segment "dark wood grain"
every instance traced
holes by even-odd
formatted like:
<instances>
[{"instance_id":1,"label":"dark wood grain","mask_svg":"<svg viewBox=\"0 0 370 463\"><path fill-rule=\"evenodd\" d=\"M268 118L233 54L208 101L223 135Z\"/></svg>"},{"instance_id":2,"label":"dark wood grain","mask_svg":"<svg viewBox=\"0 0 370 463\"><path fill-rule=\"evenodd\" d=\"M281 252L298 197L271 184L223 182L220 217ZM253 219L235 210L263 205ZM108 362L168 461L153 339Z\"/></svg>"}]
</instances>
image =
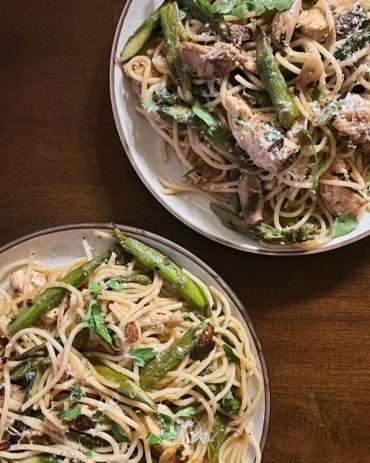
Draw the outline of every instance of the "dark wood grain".
<instances>
[{"instance_id":1,"label":"dark wood grain","mask_svg":"<svg viewBox=\"0 0 370 463\"><path fill-rule=\"evenodd\" d=\"M169 214L145 189L129 164L116 132L110 107L108 73L111 42L124 0L13 0L2 3L0 38L0 137L1 154L0 175L0 245L27 233L58 224L83 221L114 221L150 230L175 241L197 254L225 278L246 305L259 334L269 367L272 392L271 426L264 458L264 463L368 463L370 459L370 286L369 239L330 253L301 258L275 258L244 254L215 244L189 230Z\"/></svg>"}]
</instances>

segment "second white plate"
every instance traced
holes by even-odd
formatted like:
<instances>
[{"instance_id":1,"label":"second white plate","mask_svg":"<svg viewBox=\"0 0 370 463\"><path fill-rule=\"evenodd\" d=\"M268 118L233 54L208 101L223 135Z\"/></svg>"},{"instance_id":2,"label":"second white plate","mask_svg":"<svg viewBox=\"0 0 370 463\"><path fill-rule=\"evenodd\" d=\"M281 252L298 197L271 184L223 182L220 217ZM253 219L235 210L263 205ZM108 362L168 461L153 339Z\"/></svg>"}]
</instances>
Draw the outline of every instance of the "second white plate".
<instances>
[{"instance_id":1,"label":"second white plate","mask_svg":"<svg viewBox=\"0 0 370 463\"><path fill-rule=\"evenodd\" d=\"M176 217L192 229L215 241L240 250L255 253L275 255L298 255L322 252L346 245L370 235L370 213L365 214L359 226L351 233L333 240L322 247L306 250L277 245L269 245L254 241L242 234L225 227L211 211L209 205L209 200L200 194L192 193L173 195L163 195L159 177L169 178L178 183L182 183L183 169L177 158L173 156L166 162L162 161L160 137L154 130L144 116L135 111L134 107L139 104L138 97L133 91L131 83L124 75L117 59L128 38L147 17L161 4L163 0L128 0L118 24L112 49L110 68L110 87L113 112L119 135L128 157L140 178L152 194Z\"/></svg>"}]
</instances>

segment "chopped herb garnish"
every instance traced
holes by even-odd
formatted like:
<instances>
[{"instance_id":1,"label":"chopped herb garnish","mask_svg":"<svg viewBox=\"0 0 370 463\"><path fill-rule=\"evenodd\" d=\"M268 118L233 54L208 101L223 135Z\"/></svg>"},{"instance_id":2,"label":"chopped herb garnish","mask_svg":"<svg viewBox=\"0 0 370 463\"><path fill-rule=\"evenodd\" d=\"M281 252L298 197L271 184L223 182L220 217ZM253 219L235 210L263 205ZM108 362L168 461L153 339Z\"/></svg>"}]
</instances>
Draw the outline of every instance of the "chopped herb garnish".
<instances>
[{"instance_id":1,"label":"chopped herb garnish","mask_svg":"<svg viewBox=\"0 0 370 463\"><path fill-rule=\"evenodd\" d=\"M151 445L156 445L160 443L161 442L161 438L160 437L156 435L151 432L150 431L147 435L148 443Z\"/></svg>"},{"instance_id":2,"label":"chopped herb garnish","mask_svg":"<svg viewBox=\"0 0 370 463\"><path fill-rule=\"evenodd\" d=\"M354 213L342 213L338 215L333 224L332 229L333 239L347 234L353 231L358 225L358 221Z\"/></svg>"},{"instance_id":3,"label":"chopped herb garnish","mask_svg":"<svg viewBox=\"0 0 370 463\"><path fill-rule=\"evenodd\" d=\"M175 417L188 417L193 415L197 413L198 412L198 408L196 407L187 407L183 409L182 409L175 413Z\"/></svg>"},{"instance_id":4,"label":"chopped herb garnish","mask_svg":"<svg viewBox=\"0 0 370 463\"><path fill-rule=\"evenodd\" d=\"M81 388L78 384L74 384L71 389L71 392L69 398L70 401L77 401L79 400L85 395Z\"/></svg>"},{"instance_id":5,"label":"chopped herb garnish","mask_svg":"<svg viewBox=\"0 0 370 463\"><path fill-rule=\"evenodd\" d=\"M323 94L321 92L318 88L319 87L314 87L312 90L312 97L315 101L319 101L323 98Z\"/></svg>"},{"instance_id":6,"label":"chopped herb garnish","mask_svg":"<svg viewBox=\"0 0 370 463\"><path fill-rule=\"evenodd\" d=\"M57 414L58 419L62 420L60 421L65 421L67 422L75 420L81 413L81 407L78 405L76 406L64 411Z\"/></svg>"},{"instance_id":7,"label":"chopped herb garnish","mask_svg":"<svg viewBox=\"0 0 370 463\"><path fill-rule=\"evenodd\" d=\"M93 452L92 450L88 450L83 453L89 458L93 458Z\"/></svg>"},{"instance_id":8,"label":"chopped herb garnish","mask_svg":"<svg viewBox=\"0 0 370 463\"><path fill-rule=\"evenodd\" d=\"M223 349L227 358L231 363L236 363L234 364L240 365L240 358L236 355L234 351L228 344L224 344L223 347Z\"/></svg>"},{"instance_id":9,"label":"chopped herb garnish","mask_svg":"<svg viewBox=\"0 0 370 463\"><path fill-rule=\"evenodd\" d=\"M102 289L98 282L93 282L89 284L88 289L89 289L91 293L96 294L100 293Z\"/></svg>"},{"instance_id":10,"label":"chopped herb garnish","mask_svg":"<svg viewBox=\"0 0 370 463\"><path fill-rule=\"evenodd\" d=\"M148 112L158 110L159 108L157 104L156 103L152 101L147 101L149 102L144 102L142 105L143 109Z\"/></svg>"},{"instance_id":11,"label":"chopped herb garnish","mask_svg":"<svg viewBox=\"0 0 370 463\"><path fill-rule=\"evenodd\" d=\"M112 436L116 442L120 443L124 442L127 443L131 443L131 441L129 437L121 432L121 429L117 423L113 422L112 423Z\"/></svg>"},{"instance_id":12,"label":"chopped herb garnish","mask_svg":"<svg viewBox=\"0 0 370 463\"><path fill-rule=\"evenodd\" d=\"M228 14L232 14L240 18L246 17L248 13L253 11L258 15L263 14L266 10L273 11L282 11L290 8L293 0L220 0L215 2L212 6L212 8L215 13Z\"/></svg>"},{"instance_id":13,"label":"chopped herb garnish","mask_svg":"<svg viewBox=\"0 0 370 463\"><path fill-rule=\"evenodd\" d=\"M217 121L208 111L203 108L199 102L197 102L193 105L192 110L196 116L205 122L211 131L212 132L218 129L218 123Z\"/></svg>"},{"instance_id":14,"label":"chopped herb garnish","mask_svg":"<svg viewBox=\"0 0 370 463\"><path fill-rule=\"evenodd\" d=\"M101 306L96 302L98 301L94 298L90 300L88 311L84 321L84 325L91 328L95 330L95 331L103 340L107 342L113 347L113 343L112 338L108 330L105 325L101 310Z\"/></svg>"},{"instance_id":15,"label":"chopped herb garnish","mask_svg":"<svg viewBox=\"0 0 370 463\"><path fill-rule=\"evenodd\" d=\"M134 364L139 366L141 367L145 366L145 362L150 359L156 357L156 352L154 352L153 348L149 347L145 348L135 348L131 347L129 350L129 354L131 357Z\"/></svg>"},{"instance_id":16,"label":"chopped herb garnish","mask_svg":"<svg viewBox=\"0 0 370 463\"><path fill-rule=\"evenodd\" d=\"M106 282L106 286L110 289L114 290L115 291L121 291L123 288L122 284L124 279L125 278L121 275L120 275L111 279Z\"/></svg>"}]
</instances>

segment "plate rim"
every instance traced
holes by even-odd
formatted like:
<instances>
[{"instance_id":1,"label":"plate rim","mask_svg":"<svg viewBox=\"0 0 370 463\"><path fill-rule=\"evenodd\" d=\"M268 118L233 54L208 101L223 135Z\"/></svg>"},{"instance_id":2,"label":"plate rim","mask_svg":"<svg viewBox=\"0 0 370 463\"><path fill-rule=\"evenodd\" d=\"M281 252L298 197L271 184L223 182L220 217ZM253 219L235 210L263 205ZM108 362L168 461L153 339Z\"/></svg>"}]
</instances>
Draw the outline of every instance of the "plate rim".
<instances>
[{"instance_id":1,"label":"plate rim","mask_svg":"<svg viewBox=\"0 0 370 463\"><path fill-rule=\"evenodd\" d=\"M127 0L119 19L115 32L110 56L109 73L109 78L110 96L113 115L117 131L126 155L139 178L148 190L163 207L173 216L192 230L215 242L240 251L261 255L280 256L287 256L292 257L326 252L346 246L370 236L370 228L348 240L338 242L333 244L329 244L315 248L309 249L294 249L287 250L283 248L282 250L263 248L254 248L248 244L241 246L236 241L231 241L207 232L198 226L183 217L162 198L162 195L158 195L157 193L147 180L137 164L135 159L127 142L119 116L118 111L114 86L115 81L114 74L117 63L116 56L118 51L117 47L125 19L128 11L134 0Z\"/></svg>"},{"instance_id":2,"label":"plate rim","mask_svg":"<svg viewBox=\"0 0 370 463\"><path fill-rule=\"evenodd\" d=\"M268 368L261 343L248 312L244 305L236 294L220 275L201 259L180 245L168 239L154 233L138 228L121 224L81 222L81 223L66 224L51 227L37 231L31 233L15 239L0 247L0 257L5 252L35 238L39 238L51 234L65 231L89 229L96 229L111 230L116 227L125 232L137 236L151 239L170 248L177 253L181 254L192 261L213 278L218 283L225 293L228 298L232 301L246 323L256 348L257 354L261 364L264 385L265 407L262 433L260 444L261 453L263 453L265 448L270 423L271 407L271 397L270 380Z\"/></svg>"}]
</instances>

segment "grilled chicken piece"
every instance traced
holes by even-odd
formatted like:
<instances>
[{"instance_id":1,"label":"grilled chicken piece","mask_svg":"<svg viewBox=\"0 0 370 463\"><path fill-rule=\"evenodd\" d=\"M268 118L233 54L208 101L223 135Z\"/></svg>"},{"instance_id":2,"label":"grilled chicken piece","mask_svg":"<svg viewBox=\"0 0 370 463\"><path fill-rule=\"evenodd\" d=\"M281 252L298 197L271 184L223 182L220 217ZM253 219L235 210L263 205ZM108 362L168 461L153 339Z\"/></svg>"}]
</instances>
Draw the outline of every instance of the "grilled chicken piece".
<instances>
[{"instance_id":1,"label":"grilled chicken piece","mask_svg":"<svg viewBox=\"0 0 370 463\"><path fill-rule=\"evenodd\" d=\"M320 183L319 188L319 194L327 207L335 216L341 213L350 212L357 214L361 208L363 206L367 203L367 199L361 196L353 190L344 186L330 185ZM322 178L324 179L349 181L349 176L347 166L343 161L340 162L334 161Z\"/></svg>"},{"instance_id":2,"label":"grilled chicken piece","mask_svg":"<svg viewBox=\"0 0 370 463\"><path fill-rule=\"evenodd\" d=\"M282 135L282 133L266 123L262 123L253 116L248 106L241 99L228 95L225 102L225 106L228 114L228 118L232 133L239 146L246 151L253 162L259 167L269 172L274 173L280 169L288 158L298 151L299 147L293 142Z\"/></svg>"},{"instance_id":3,"label":"grilled chicken piece","mask_svg":"<svg viewBox=\"0 0 370 463\"><path fill-rule=\"evenodd\" d=\"M343 136L349 136L353 142L360 144L370 142L370 101L357 94L349 93L342 101L339 110L335 119L333 125L339 132Z\"/></svg>"},{"instance_id":4,"label":"grilled chicken piece","mask_svg":"<svg viewBox=\"0 0 370 463\"><path fill-rule=\"evenodd\" d=\"M23 291L26 273L26 268L22 268L9 276L9 283L14 291L21 294ZM30 292L37 288L44 286L47 282L46 278L42 273L32 270L30 276L28 288L24 288Z\"/></svg>"},{"instance_id":5,"label":"grilled chicken piece","mask_svg":"<svg viewBox=\"0 0 370 463\"><path fill-rule=\"evenodd\" d=\"M301 10L302 4L302 0L294 0L291 6L288 10L277 13L275 17L272 24L272 41L276 47L284 46L288 46L290 42L297 24L298 18Z\"/></svg>"},{"instance_id":6,"label":"grilled chicken piece","mask_svg":"<svg viewBox=\"0 0 370 463\"><path fill-rule=\"evenodd\" d=\"M311 38L316 41L321 42L327 36L328 32L328 27L325 14L321 7L316 5L316 6L304 11L299 15L297 27L300 29L303 34Z\"/></svg>"},{"instance_id":7,"label":"grilled chicken piece","mask_svg":"<svg viewBox=\"0 0 370 463\"><path fill-rule=\"evenodd\" d=\"M354 32L360 23L360 15L361 11L359 7L359 2L351 0L328 0L328 4L332 12L335 22L338 35L345 38L352 30ZM324 10L317 4L309 9L302 12L299 16L297 28L300 28L302 33L319 42L324 40L329 33L329 30Z\"/></svg>"},{"instance_id":8,"label":"grilled chicken piece","mask_svg":"<svg viewBox=\"0 0 370 463\"><path fill-rule=\"evenodd\" d=\"M261 191L261 186L260 181L257 176L251 175L244 171L241 174L238 185L238 192L240 200L242 210L242 214L246 222L254 225L255 224L263 219L262 214L262 210L258 208L258 196Z\"/></svg>"},{"instance_id":9,"label":"grilled chicken piece","mask_svg":"<svg viewBox=\"0 0 370 463\"><path fill-rule=\"evenodd\" d=\"M12 383L11 388L9 406L9 410L13 412L17 412L20 411L23 402L25 391L24 389L17 385L13 384ZM0 396L0 408L4 407L3 406L4 400L4 396L2 393Z\"/></svg>"},{"instance_id":10,"label":"grilled chicken piece","mask_svg":"<svg viewBox=\"0 0 370 463\"><path fill-rule=\"evenodd\" d=\"M250 41L253 35L253 34L251 29L246 25L236 24L234 24L230 26L230 33L232 40L235 45L240 45L245 42Z\"/></svg>"},{"instance_id":11,"label":"grilled chicken piece","mask_svg":"<svg viewBox=\"0 0 370 463\"><path fill-rule=\"evenodd\" d=\"M210 80L216 77L220 77L239 67L246 70L256 72L256 63L251 57L238 50L234 45L222 42L217 42L212 46L201 45L189 42L182 42L175 47L187 70L193 77Z\"/></svg>"},{"instance_id":12,"label":"grilled chicken piece","mask_svg":"<svg viewBox=\"0 0 370 463\"><path fill-rule=\"evenodd\" d=\"M309 59L306 59L304 63L298 78L297 81L301 87L306 87L310 84L319 80L324 72L324 68L323 64L321 60L318 56L314 55L310 55Z\"/></svg>"}]
</instances>

